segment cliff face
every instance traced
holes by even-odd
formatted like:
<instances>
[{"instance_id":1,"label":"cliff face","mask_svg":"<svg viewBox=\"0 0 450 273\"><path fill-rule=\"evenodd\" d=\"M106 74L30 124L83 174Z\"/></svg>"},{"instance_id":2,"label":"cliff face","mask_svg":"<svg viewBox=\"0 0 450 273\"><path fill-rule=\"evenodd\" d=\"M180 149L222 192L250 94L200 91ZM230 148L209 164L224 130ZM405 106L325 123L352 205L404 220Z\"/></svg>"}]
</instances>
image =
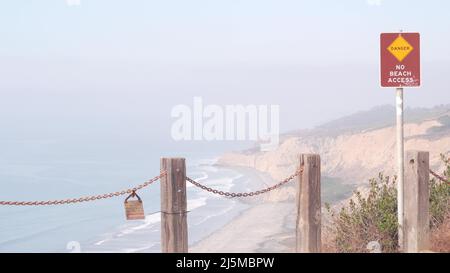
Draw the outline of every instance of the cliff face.
<instances>
[{"instance_id":1,"label":"cliff face","mask_svg":"<svg viewBox=\"0 0 450 273\"><path fill-rule=\"evenodd\" d=\"M298 163L298 154L303 153L316 153L321 155L322 175L342 179L345 183L360 184L366 184L369 178L376 177L380 171L388 175L395 175L396 171L395 150L395 126L388 126L383 128L354 132L342 132L328 136L322 133L317 135L312 133L287 136L276 151L264 152L229 153L224 155L217 162L222 165L251 167L270 174L276 180L282 179L294 172ZM404 128L405 142L405 150L419 150L430 151L430 166L436 170L440 170L442 166L440 162L440 153L450 155L450 127L445 121L449 121L450 114L413 123L407 123Z\"/></svg>"}]
</instances>

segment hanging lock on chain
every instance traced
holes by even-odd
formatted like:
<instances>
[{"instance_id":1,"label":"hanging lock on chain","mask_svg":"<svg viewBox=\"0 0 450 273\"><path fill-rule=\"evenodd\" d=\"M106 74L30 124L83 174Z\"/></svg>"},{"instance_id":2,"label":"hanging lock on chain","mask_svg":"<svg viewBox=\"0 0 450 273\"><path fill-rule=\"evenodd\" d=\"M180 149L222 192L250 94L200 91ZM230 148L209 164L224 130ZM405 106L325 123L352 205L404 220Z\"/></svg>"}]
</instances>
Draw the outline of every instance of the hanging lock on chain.
<instances>
[{"instance_id":1,"label":"hanging lock on chain","mask_svg":"<svg viewBox=\"0 0 450 273\"><path fill-rule=\"evenodd\" d=\"M141 199L136 193L134 190L124 201L126 217L127 220L140 220L145 219L144 209L143 207L143 203ZM128 199L132 197L136 197L138 199L129 201Z\"/></svg>"}]
</instances>

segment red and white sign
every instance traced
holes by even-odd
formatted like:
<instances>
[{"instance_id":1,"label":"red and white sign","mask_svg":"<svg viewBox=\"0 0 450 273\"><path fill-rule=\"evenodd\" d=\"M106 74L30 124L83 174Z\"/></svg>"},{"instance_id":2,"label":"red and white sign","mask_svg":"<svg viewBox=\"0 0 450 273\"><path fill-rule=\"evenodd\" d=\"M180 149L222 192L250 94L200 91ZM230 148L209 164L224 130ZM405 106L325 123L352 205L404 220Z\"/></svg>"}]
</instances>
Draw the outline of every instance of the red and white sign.
<instances>
[{"instance_id":1,"label":"red and white sign","mask_svg":"<svg viewBox=\"0 0 450 273\"><path fill-rule=\"evenodd\" d=\"M420 73L420 37L419 33L382 33L380 37L381 63L381 87L419 87L421 82Z\"/></svg>"}]
</instances>

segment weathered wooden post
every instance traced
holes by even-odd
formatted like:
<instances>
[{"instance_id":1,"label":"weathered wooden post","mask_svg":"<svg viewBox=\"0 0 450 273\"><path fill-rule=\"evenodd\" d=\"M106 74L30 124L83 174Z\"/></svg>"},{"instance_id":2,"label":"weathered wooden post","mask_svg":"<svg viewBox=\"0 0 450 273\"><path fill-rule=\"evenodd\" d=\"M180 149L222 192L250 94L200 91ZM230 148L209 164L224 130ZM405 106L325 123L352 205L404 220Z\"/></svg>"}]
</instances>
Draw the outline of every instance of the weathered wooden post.
<instances>
[{"instance_id":1,"label":"weathered wooden post","mask_svg":"<svg viewBox=\"0 0 450 273\"><path fill-rule=\"evenodd\" d=\"M422 151L408 151L406 155L405 168L404 202L404 239L403 243L404 247L404 252L413 253L428 249L429 245L429 175L429 153Z\"/></svg>"},{"instance_id":2,"label":"weathered wooden post","mask_svg":"<svg viewBox=\"0 0 450 273\"><path fill-rule=\"evenodd\" d=\"M161 177L161 251L164 253L187 253L188 251L187 209L186 186L186 177L185 158L161 158L161 171L166 171L168 175Z\"/></svg>"},{"instance_id":3,"label":"weathered wooden post","mask_svg":"<svg viewBox=\"0 0 450 273\"><path fill-rule=\"evenodd\" d=\"M321 252L321 179L320 156L315 154L300 154L300 167L304 170L299 176L297 194L297 213L296 236L296 251L304 253L316 253Z\"/></svg>"}]
</instances>

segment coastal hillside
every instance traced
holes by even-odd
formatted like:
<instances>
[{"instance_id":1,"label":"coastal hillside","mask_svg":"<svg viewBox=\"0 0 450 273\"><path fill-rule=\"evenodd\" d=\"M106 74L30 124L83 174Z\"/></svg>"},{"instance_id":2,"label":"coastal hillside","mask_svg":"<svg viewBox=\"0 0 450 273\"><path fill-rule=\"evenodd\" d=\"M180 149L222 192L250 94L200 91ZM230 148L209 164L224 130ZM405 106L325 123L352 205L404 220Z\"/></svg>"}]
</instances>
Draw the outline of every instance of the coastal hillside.
<instances>
[{"instance_id":1,"label":"coastal hillside","mask_svg":"<svg viewBox=\"0 0 450 273\"><path fill-rule=\"evenodd\" d=\"M387 175L395 175L395 133L395 110L393 106L380 106L365 112L358 113L332 121L312 129L289 132L281 137L282 141L276 150L268 152L261 152L256 149L224 154L219 160L217 164L229 166L245 166L269 173L276 180L282 179L294 172L298 163L298 153L316 153L321 155L322 166L322 176L337 178L344 183L360 185L367 184L368 179L377 176L378 172L383 172ZM430 152L430 166L439 172L443 167L440 160L440 153L450 155L450 105L442 105L433 108L407 109L405 113L406 121L404 128L405 142L405 150L422 150ZM278 195L286 197L286 192L281 191ZM294 191L288 190L290 197Z\"/></svg>"}]
</instances>

